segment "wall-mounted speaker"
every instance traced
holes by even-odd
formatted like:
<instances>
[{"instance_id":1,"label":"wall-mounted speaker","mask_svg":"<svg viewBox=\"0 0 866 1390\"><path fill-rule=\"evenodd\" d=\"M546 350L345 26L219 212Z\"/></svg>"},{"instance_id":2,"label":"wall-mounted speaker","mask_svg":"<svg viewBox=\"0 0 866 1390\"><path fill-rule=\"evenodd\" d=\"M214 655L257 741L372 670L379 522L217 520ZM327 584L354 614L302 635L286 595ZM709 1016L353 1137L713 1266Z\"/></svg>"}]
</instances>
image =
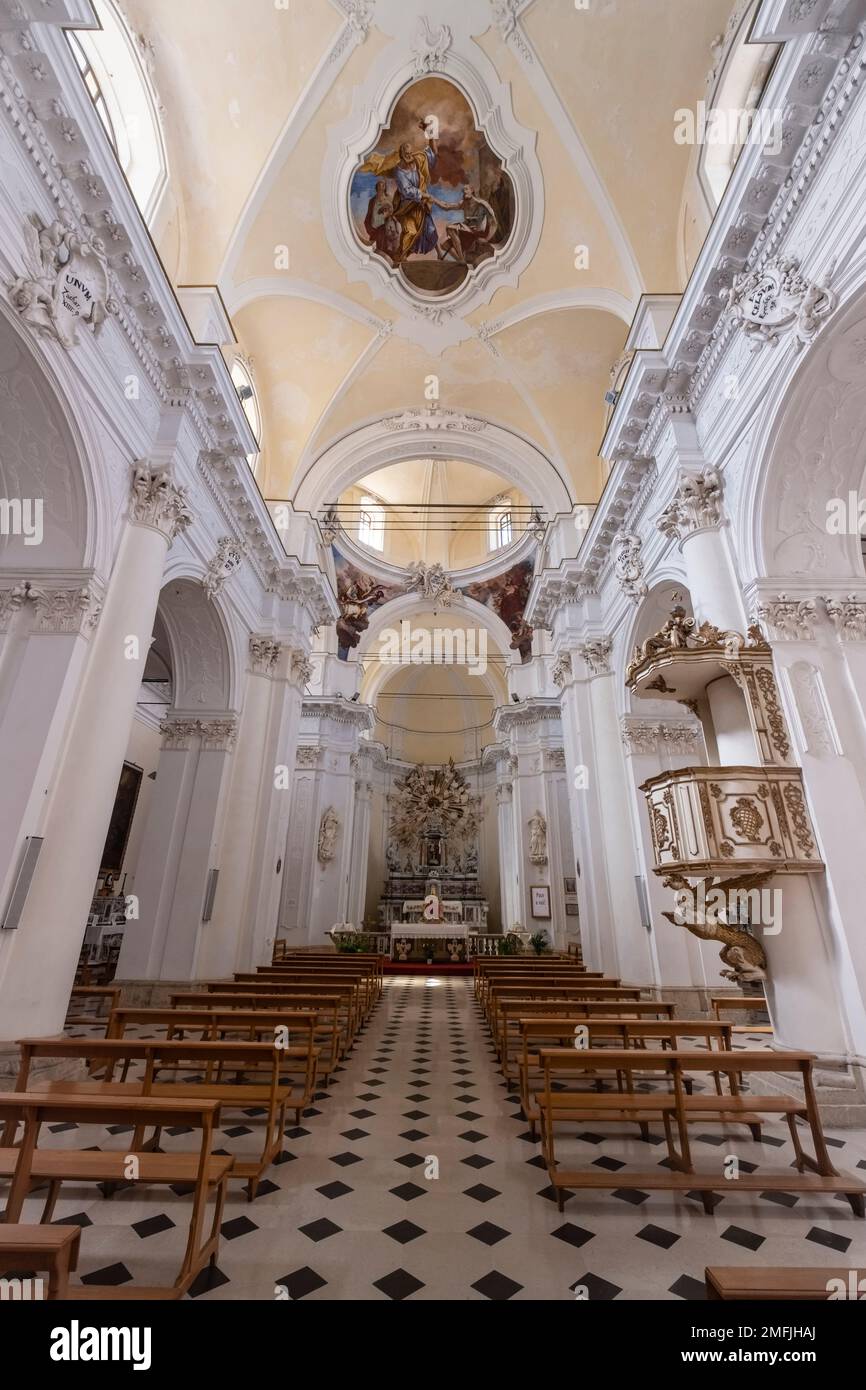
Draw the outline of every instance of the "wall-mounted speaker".
<instances>
[{"instance_id":1,"label":"wall-mounted speaker","mask_svg":"<svg viewBox=\"0 0 866 1390\"><path fill-rule=\"evenodd\" d=\"M30 888L36 866L44 841L43 837L26 837L20 865L3 920L0 924L0 930L17 930Z\"/></svg>"}]
</instances>

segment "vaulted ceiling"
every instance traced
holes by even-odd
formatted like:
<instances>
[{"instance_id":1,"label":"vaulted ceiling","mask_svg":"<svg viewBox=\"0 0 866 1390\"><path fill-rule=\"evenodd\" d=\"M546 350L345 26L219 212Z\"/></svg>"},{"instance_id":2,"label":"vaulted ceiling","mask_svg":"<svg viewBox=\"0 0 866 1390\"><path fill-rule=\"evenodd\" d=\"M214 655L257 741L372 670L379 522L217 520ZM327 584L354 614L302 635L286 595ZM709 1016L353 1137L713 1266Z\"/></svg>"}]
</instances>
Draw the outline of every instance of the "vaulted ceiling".
<instances>
[{"instance_id":1,"label":"vaulted ceiling","mask_svg":"<svg viewBox=\"0 0 866 1390\"><path fill-rule=\"evenodd\" d=\"M734 0L593 0L585 11L569 0L293 0L123 0L130 23L148 42L154 83L162 103L172 193L153 231L177 284L218 284L252 368L263 411L264 443L258 479L267 498L290 498L298 471L342 435L389 413L426 407L425 382L435 373L441 407L482 416L532 441L568 480L574 501L595 501L604 480L596 454L605 417L603 396L641 292L675 292L684 288L683 211L687 203L692 244L708 225L709 210L696 195L693 150L674 141L674 111L705 99L714 41L730 21ZM519 131L540 213L520 272L465 307L444 328L434 312L405 304L367 273L356 276L335 251L328 182L335 130L365 112L373 138L388 121L384 76L416 51L414 34L439 36L443 73L456 82L474 60L495 100L479 115L494 146L496 130ZM575 266L578 246L587 250L588 263Z\"/></svg>"}]
</instances>

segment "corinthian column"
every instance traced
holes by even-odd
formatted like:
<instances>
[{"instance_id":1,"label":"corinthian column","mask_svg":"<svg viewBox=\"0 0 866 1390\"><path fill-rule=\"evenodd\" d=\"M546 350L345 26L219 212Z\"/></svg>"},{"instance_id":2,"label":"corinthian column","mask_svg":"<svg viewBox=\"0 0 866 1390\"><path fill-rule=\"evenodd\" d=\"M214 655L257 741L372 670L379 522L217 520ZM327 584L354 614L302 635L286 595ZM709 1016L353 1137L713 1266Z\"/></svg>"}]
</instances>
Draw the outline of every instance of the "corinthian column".
<instances>
[{"instance_id":1,"label":"corinthian column","mask_svg":"<svg viewBox=\"0 0 866 1390\"><path fill-rule=\"evenodd\" d=\"M709 621L719 628L744 633L747 625L745 609L726 535L727 526L723 509L723 487L721 477L715 469L680 468L673 498L657 520L658 529L679 543L686 569L688 586L695 616L698 622Z\"/></svg>"},{"instance_id":2,"label":"corinthian column","mask_svg":"<svg viewBox=\"0 0 866 1390\"><path fill-rule=\"evenodd\" d=\"M176 535L193 522L184 494L164 471L141 465L134 468L128 524L121 539L102 610L65 737L65 745L36 833L45 839L17 932L5 933L0 962L0 1038L55 1034L62 1028L81 945L153 629L167 549Z\"/></svg>"}]
</instances>

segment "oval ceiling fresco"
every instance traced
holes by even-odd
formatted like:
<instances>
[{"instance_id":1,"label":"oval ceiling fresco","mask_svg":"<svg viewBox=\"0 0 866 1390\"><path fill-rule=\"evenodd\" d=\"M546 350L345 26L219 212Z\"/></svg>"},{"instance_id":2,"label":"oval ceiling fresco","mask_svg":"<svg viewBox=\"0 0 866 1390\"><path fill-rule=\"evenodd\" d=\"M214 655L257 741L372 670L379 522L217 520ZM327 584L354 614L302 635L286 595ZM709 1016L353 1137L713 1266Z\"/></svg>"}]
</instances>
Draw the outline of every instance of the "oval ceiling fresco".
<instances>
[{"instance_id":1,"label":"oval ceiling fresco","mask_svg":"<svg viewBox=\"0 0 866 1390\"><path fill-rule=\"evenodd\" d=\"M497 257L508 242L515 219L515 196L513 182L477 124L468 100L453 83L436 75L412 83L397 100L390 123L353 174L350 187L350 211L355 234L363 249L382 258L385 265L398 271L412 289L437 298L456 291L480 266Z\"/></svg>"}]
</instances>

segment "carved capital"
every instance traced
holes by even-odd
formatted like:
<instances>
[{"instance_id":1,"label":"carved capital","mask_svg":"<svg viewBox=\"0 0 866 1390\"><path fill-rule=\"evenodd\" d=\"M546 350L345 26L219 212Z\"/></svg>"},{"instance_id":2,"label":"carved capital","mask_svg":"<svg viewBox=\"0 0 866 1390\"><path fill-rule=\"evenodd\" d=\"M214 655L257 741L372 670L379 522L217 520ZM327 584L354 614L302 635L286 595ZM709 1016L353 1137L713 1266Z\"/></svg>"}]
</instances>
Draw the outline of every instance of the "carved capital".
<instances>
[{"instance_id":1,"label":"carved capital","mask_svg":"<svg viewBox=\"0 0 866 1390\"><path fill-rule=\"evenodd\" d=\"M814 600L802 600L790 599L782 592L776 599L764 599L757 608L757 616L760 622L764 624L772 640L813 640L813 625L816 613Z\"/></svg>"},{"instance_id":2,"label":"carved capital","mask_svg":"<svg viewBox=\"0 0 866 1390\"><path fill-rule=\"evenodd\" d=\"M249 641L250 667L252 673L260 675L273 675L282 650L282 644L270 638L257 635L251 635Z\"/></svg>"},{"instance_id":3,"label":"carved capital","mask_svg":"<svg viewBox=\"0 0 866 1390\"><path fill-rule=\"evenodd\" d=\"M624 594L636 603L648 594L648 586L644 577L643 563L641 557L642 541L638 536L628 532L620 532L614 538L614 573Z\"/></svg>"},{"instance_id":4,"label":"carved capital","mask_svg":"<svg viewBox=\"0 0 866 1390\"><path fill-rule=\"evenodd\" d=\"M720 527L723 520L722 496L723 488L721 477L715 469L706 469L698 473L683 469L680 473L673 498L657 519L656 526L665 535L680 542L696 531Z\"/></svg>"},{"instance_id":5,"label":"carved capital","mask_svg":"<svg viewBox=\"0 0 866 1390\"><path fill-rule=\"evenodd\" d=\"M28 596L27 585L16 585L5 589L0 590L0 633L8 631L16 615L24 605Z\"/></svg>"},{"instance_id":6,"label":"carved capital","mask_svg":"<svg viewBox=\"0 0 866 1390\"><path fill-rule=\"evenodd\" d=\"M606 637L591 641L581 645L577 649L586 666L590 676L608 675L611 671L610 658L613 643L611 638Z\"/></svg>"},{"instance_id":7,"label":"carved capital","mask_svg":"<svg viewBox=\"0 0 866 1390\"><path fill-rule=\"evenodd\" d=\"M187 751L199 740L202 751L229 751L233 749L237 733L237 721L232 718L206 720L181 718L170 718L163 721L160 727L163 738L163 750Z\"/></svg>"},{"instance_id":8,"label":"carved capital","mask_svg":"<svg viewBox=\"0 0 866 1390\"><path fill-rule=\"evenodd\" d=\"M35 615L34 632L45 633L90 635L96 627L102 607L102 602L89 585L76 589L49 589L34 587L28 591L27 598L35 603Z\"/></svg>"},{"instance_id":9,"label":"carved capital","mask_svg":"<svg viewBox=\"0 0 866 1390\"><path fill-rule=\"evenodd\" d=\"M297 746L296 753L296 766L300 768L316 768L319 762L320 750L319 746L307 745Z\"/></svg>"},{"instance_id":10,"label":"carved capital","mask_svg":"<svg viewBox=\"0 0 866 1390\"><path fill-rule=\"evenodd\" d=\"M843 598L825 597L823 600L828 616L833 623L837 634L842 641L851 642L859 642L866 641L866 598L851 594Z\"/></svg>"},{"instance_id":11,"label":"carved capital","mask_svg":"<svg viewBox=\"0 0 866 1390\"><path fill-rule=\"evenodd\" d=\"M313 675L313 665L308 656L303 651L297 650L292 653L291 662L291 678L301 689L309 683Z\"/></svg>"},{"instance_id":12,"label":"carved capital","mask_svg":"<svg viewBox=\"0 0 866 1390\"><path fill-rule=\"evenodd\" d=\"M555 685L562 689L572 678L573 674L572 658L570 652L562 652L557 656L552 669L552 679Z\"/></svg>"},{"instance_id":13,"label":"carved capital","mask_svg":"<svg viewBox=\"0 0 866 1390\"><path fill-rule=\"evenodd\" d=\"M192 524L193 516L187 501L187 490L176 485L165 470L152 468L145 464L136 464L133 471L130 517L133 523L157 530L165 537L169 544Z\"/></svg>"}]
</instances>

